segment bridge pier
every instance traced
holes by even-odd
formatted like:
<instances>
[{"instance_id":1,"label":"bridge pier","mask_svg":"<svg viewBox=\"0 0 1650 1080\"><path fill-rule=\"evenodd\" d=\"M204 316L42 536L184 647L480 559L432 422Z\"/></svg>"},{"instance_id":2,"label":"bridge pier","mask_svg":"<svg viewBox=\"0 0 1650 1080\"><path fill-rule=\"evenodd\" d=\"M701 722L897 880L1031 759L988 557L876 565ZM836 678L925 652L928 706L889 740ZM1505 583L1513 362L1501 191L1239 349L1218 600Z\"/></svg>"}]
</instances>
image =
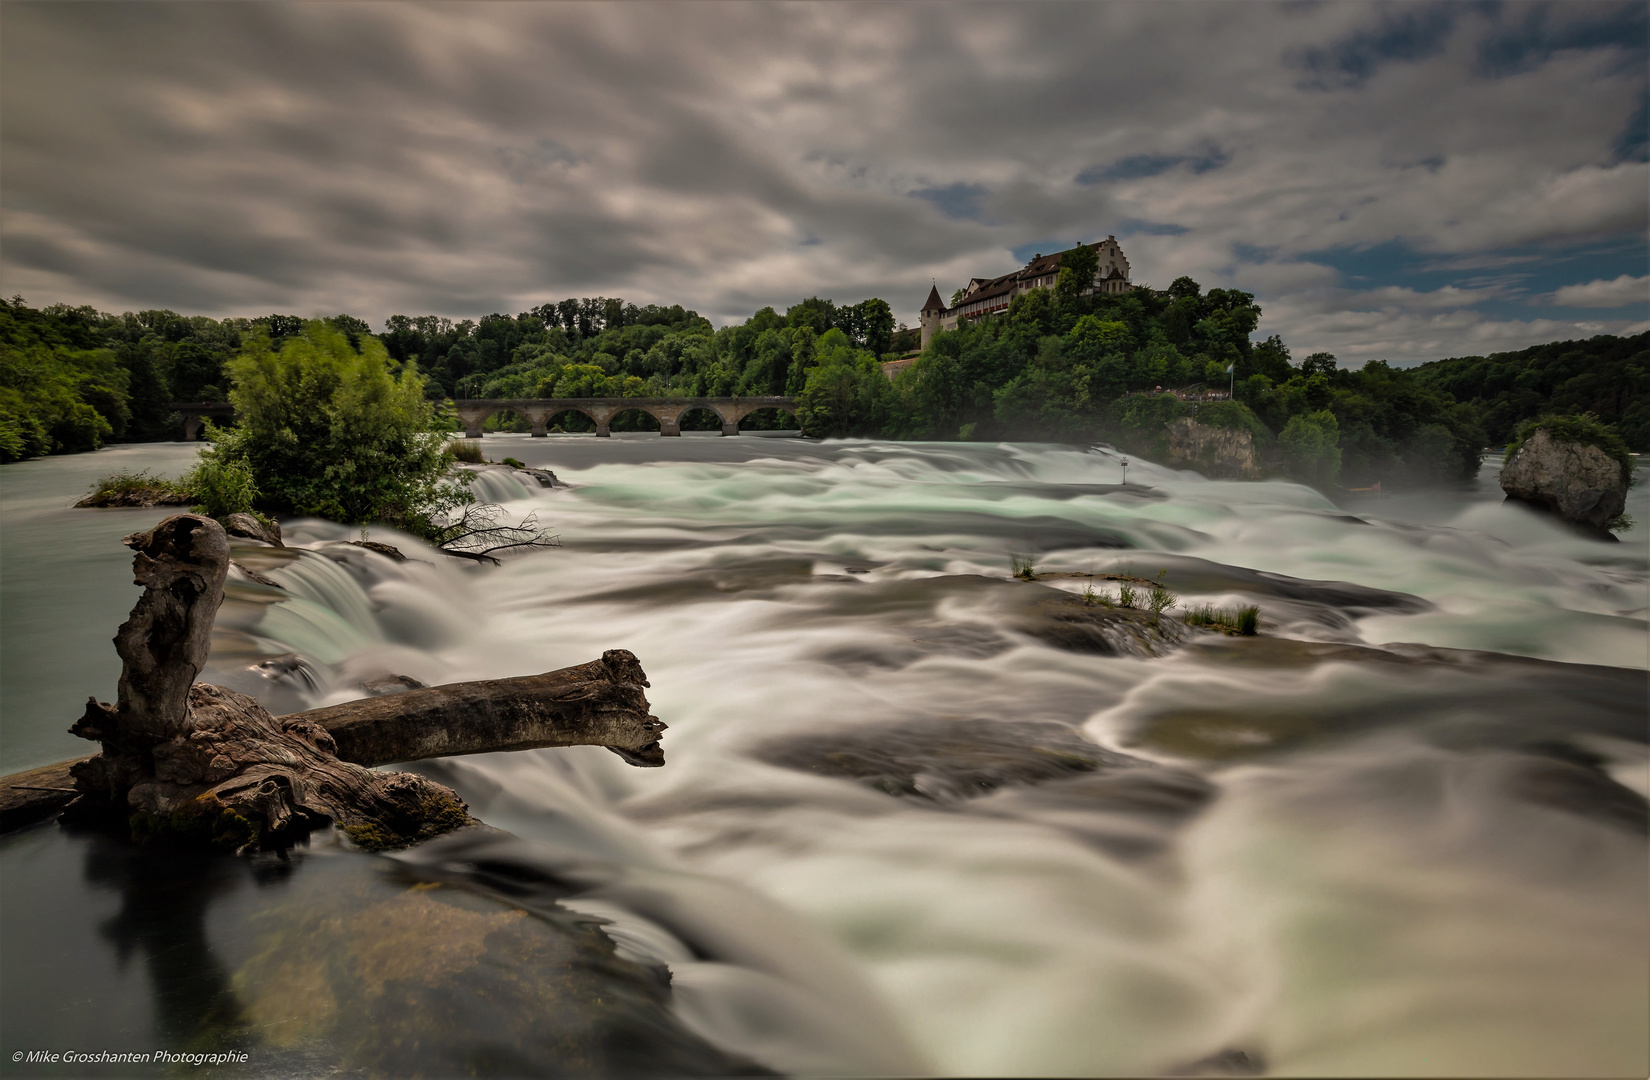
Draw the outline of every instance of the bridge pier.
<instances>
[{"instance_id":1,"label":"bridge pier","mask_svg":"<svg viewBox=\"0 0 1650 1080\"><path fill-rule=\"evenodd\" d=\"M181 414L184 441L196 441L201 437L205 424L209 420L213 420L225 426L232 424L235 420L235 414L232 406L224 402L172 402L167 405L169 411Z\"/></svg>"},{"instance_id":2,"label":"bridge pier","mask_svg":"<svg viewBox=\"0 0 1650 1080\"><path fill-rule=\"evenodd\" d=\"M683 413L695 408L707 408L719 417L722 437L739 435L738 421L757 409L776 408L795 411L794 398L773 396L756 398L594 398L570 399L467 399L453 404L467 440L484 438L484 425L488 417L500 411L511 411L528 419L532 437L546 437L550 419L564 410L581 413L594 422L596 437L611 437L611 419L627 409L640 409L657 419L661 436L680 437ZM213 416L217 408L229 413L229 407L178 403L174 409L185 414L191 438L198 434L200 425L199 411Z\"/></svg>"}]
</instances>

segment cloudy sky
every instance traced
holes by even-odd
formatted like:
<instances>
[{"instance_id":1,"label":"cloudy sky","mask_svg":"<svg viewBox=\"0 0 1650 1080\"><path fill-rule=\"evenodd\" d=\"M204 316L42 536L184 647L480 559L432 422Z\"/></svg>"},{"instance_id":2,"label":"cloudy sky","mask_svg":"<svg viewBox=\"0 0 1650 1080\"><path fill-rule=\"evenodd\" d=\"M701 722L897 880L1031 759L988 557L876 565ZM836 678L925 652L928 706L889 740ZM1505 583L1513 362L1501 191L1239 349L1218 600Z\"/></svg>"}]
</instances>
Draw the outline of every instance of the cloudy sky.
<instances>
[{"instance_id":1,"label":"cloudy sky","mask_svg":"<svg viewBox=\"0 0 1650 1080\"><path fill-rule=\"evenodd\" d=\"M947 295L970 277L1002 274L1033 254L1116 234L1142 282L1162 287L1178 276L1254 292L1266 311L1260 333L1281 333L1294 351L1405 362L1647 327L1647 5L1612 3L808 3L8 3L0 6L0 289L28 300L222 315L435 313L467 318L585 294L693 306L719 324L815 294L846 302L878 294L912 324L932 278Z\"/></svg>"}]
</instances>

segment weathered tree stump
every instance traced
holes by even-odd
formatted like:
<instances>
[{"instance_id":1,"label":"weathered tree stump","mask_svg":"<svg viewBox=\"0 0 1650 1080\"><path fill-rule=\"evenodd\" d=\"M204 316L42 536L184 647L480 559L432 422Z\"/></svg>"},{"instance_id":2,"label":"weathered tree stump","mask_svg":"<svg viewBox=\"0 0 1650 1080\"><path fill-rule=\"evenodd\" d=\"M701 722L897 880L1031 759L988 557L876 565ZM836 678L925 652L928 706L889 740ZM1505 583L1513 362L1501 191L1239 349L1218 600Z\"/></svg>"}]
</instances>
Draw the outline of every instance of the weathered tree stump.
<instances>
[{"instance_id":1,"label":"weathered tree stump","mask_svg":"<svg viewBox=\"0 0 1650 1080\"><path fill-rule=\"evenodd\" d=\"M145 591L114 641L124 665L116 705L89 701L85 715L69 730L102 745L101 755L2 779L9 829L36 819L31 809L56 810L75 789L71 812L123 822L136 838L163 836L242 851L281 846L331 820L357 845L376 850L399 847L473 823L462 800L449 788L416 774L374 772L369 766L436 756L549 746L606 745L634 765L663 765L659 734L665 726L648 712L645 675L633 654L612 649L598 661L537 676L436 687L275 718L252 698L223 687L193 683L208 654L212 624L221 600L230 557L224 530L209 518L185 514L123 539L136 553L133 570Z\"/></svg>"}]
</instances>

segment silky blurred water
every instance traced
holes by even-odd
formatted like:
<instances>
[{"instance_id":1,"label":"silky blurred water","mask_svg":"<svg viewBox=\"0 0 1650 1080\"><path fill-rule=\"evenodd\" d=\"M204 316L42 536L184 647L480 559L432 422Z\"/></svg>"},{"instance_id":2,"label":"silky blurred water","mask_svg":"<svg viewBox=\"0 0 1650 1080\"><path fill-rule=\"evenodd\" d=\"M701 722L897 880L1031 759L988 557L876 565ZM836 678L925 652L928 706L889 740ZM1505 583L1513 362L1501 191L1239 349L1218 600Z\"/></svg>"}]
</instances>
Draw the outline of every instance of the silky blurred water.
<instances>
[{"instance_id":1,"label":"silky blurred water","mask_svg":"<svg viewBox=\"0 0 1650 1080\"><path fill-rule=\"evenodd\" d=\"M556 470L566 489L491 470L477 484L516 518L535 512L563 546L475 568L378 529L412 557L404 564L340 542L360 534L321 522L287 522L288 554L238 544L236 555L279 587L237 579L223 608L207 678L253 693L279 712L350 699L391 674L433 683L543 672L627 647L641 659L665 733L666 767L637 770L597 747L430 762L483 819L520 837L510 857L586 883L563 905L602 918L623 952L670 967L675 1015L709 1042L778 1070L805 1074L1132 1075L1198 1068L1304 1075L1643 1075L1649 1068L1650 922L1644 825L1648 566L1642 526L1609 545L1501 500L1489 462L1474 485L1338 505L1297 484L1213 482L1134 460L1123 488L1120 459L1105 449L637 435L610 438L487 436L485 450ZM165 512L64 510L91 477L133 463L181 472L191 448L156 445L0 469L4 767L13 770L87 752L64 729L90 692L108 699L118 670L108 639L135 597L119 538ZM1027 629L1019 606L1038 590L1112 584L1069 575L1010 582L1014 555L1046 574L1120 573L1165 580L1185 604L1261 605L1263 641L1198 634L1156 658L1057 649ZM955 796L943 738L1063 730L1136 764ZM912 796L855 780L828 763L892 751L922 756ZM59 850L38 830L0 844L6 896L28 895L31 868ZM43 871L76 907L95 905L95 889ZM435 849L407 863L457 867L471 857ZM836 740L819 769L794 765L819 740ZM235 921L217 914L217 940L234 953ZM63 929L96 967L97 943ZM1628 509L1642 523L1650 502L1638 487Z\"/></svg>"}]
</instances>

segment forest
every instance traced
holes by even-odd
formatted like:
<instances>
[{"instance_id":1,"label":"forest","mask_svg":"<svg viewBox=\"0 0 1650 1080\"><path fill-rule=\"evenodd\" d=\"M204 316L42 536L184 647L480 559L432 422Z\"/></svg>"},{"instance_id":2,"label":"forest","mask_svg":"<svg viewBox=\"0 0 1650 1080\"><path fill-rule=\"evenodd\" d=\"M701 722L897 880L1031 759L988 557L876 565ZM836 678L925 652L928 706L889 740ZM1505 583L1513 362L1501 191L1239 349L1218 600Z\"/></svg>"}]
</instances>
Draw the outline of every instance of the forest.
<instances>
[{"instance_id":1,"label":"forest","mask_svg":"<svg viewBox=\"0 0 1650 1080\"><path fill-rule=\"evenodd\" d=\"M513 315L495 313L475 321L393 314L378 334L363 320L342 314L323 321L355 345L375 337L395 364L421 376L428 399L541 397L795 395L799 425L811 436L949 440L1105 441L1145 456L1162 453L1167 424L1195 412L1199 424L1248 431L1268 470L1321 487L1414 486L1470 477L1484 447L1505 442L1521 422L1543 413L1590 414L1615 427L1634 451L1650 450L1650 334L1551 343L1516 352L1441 360L1404 370L1376 360L1351 370L1323 352L1296 361L1280 337L1251 340L1262 314L1252 295L1179 278L1167 290L1084 295L1073 286L1085 269L1079 250L1055 287L1024 293L1001 315L937 334L917 361L890 380L881 363L917 350L918 330L896 324L889 305L878 297L844 305L816 297L721 328L684 306L637 306L616 298L567 299ZM291 315L219 320L159 310L114 315L59 305L34 310L19 297L0 301L0 461L86 450L108 443L177 437L168 402L224 399L227 363L255 343L267 349L302 331L306 321ZM1195 405L1163 391L1229 389L1234 401ZM650 423L641 413L628 413L614 430ZM508 428L518 422L506 413L492 422ZM757 426L790 422L770 413Z\"/></svg>"}]
</instances>

